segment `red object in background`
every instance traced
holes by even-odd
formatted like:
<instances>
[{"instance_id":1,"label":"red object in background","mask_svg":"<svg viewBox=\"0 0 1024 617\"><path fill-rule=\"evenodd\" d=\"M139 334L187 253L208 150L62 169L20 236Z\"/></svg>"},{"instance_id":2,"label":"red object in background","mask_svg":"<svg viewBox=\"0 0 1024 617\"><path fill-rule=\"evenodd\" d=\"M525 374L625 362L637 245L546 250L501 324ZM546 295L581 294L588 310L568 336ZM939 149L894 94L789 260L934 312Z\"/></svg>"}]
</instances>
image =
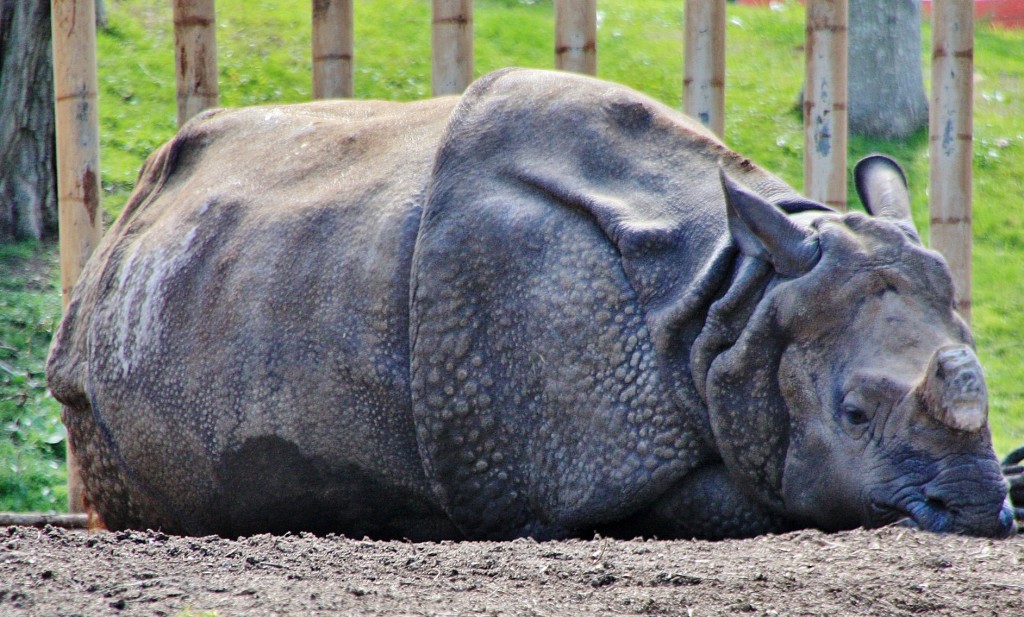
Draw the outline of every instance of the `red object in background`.
<instances>
[{"instance_id":1,"label":"red object in background","mask_svg":"<svg viewBox=\"0 0 1024 617\"><path fill-rule=\"evenodd\" d=\"M975 0L975 22L989 22L1006 28L1024 28L1024 0ZM922 11L924 15L931 15L932 0L922 0Z\"/></svg>"},{"instance_id":2,"label":"red object in background","mask_svg":"<svg viewBox=\"0 0 1024 617\"><path fill-rule=\"evenodd\" d=\"M1024 28L1024 0L975 0L975 21L983 23L987 22L1009 28ZM739 4L767 6L774 0L738 0ZM922 0L922 14L930 17L932 0Z\"/></svg>"}]
</instances>

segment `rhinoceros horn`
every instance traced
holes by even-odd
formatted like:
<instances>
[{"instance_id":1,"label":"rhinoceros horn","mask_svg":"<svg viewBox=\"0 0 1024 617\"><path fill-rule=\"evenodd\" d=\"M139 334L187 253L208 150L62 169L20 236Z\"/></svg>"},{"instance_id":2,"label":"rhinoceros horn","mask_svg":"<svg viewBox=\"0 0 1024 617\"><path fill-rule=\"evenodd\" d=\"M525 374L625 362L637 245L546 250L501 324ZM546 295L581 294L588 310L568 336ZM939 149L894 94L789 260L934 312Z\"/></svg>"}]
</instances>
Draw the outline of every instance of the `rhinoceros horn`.
<instances>
[{"instance_id":1,"label":"rhinoceros horn","mask_svg":"<svg viewBox=\"0 0 1024 617\"><path fill-rule=\"evenodd\" d=\"M953 429L969 432L974 432L982 428L986 422L988 401L987 390L981 366L973 350L965 345L951 345L939 349L932 357L924 380L919 387L925 409L937 420Z\"/></svg>"},{"instance_id":2,"label":"rhinoceros horn","mask_svg":"<svg viewBox=\"0 0 1024 617\"><path fill-rule=\"evenodd\" d=\"M743 187L734 181L720 168L720 176L726 199L728 221L731 235L743 253L770 262L781 275L793 277L809 272L819 260L821 252L814 233L799 225L780 209L760 196Z\"/></svg>"},{"instance_id":3,"label":"rhinoceros horn","mask_svg":"<svg viewBox=\"0 0 1024 617\"><path fill-rule=\"evenodd\" d=\"M902 222L909 225L913 229L910 201L906 178L902 168L892 159L883 155L871 155L862 159L856 164L854 172L855 182L860 199L868 213L874 216Z\"/></svg>"}]
</instances>

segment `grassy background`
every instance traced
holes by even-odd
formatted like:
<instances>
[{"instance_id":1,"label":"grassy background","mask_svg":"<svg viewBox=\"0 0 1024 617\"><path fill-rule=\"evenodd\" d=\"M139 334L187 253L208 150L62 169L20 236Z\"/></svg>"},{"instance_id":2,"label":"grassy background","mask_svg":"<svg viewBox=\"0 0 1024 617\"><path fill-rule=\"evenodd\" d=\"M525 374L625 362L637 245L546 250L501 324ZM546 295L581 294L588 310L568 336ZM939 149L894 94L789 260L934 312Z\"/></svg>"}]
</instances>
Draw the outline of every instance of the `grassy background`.
<instances>
[{"instance_id":1,"label":"grassy background","mask_svg":"<svg viewBox=\"0 0 1024 617\"><path fill-rule=\"evenodd\" d=\"M1024 442L1024 159L1024 33L993 30L981 23L976 33L974 329L991 390L991 422L999 454ZM21 244L0 249L0 510L64 509L63 433L57 404L47 395L42 370L48 343L60 313L54 244ZM175 133L176 122L171 15L167 0L107 0L111 27L98 38L103 205L109 222L123 207L144 157ZM784 3L780 11L729 5L726 142L799 188L802 184L802 123L795 106L803 75L803 9L795 3ZM225 107L310 99L310 3L306 0L218 0L218 50L221 102ZM677 108L681 102L683 3L678 0L621 0L599 3L598 76L627 84ZM430 3L425 0L356 0L356 91L359 98L414 99L429 96ZM553 68L553 12L551 0L477 0L475 16L476 75L509 65ZM873 150L895 155L908 169L918 227L926 232L927 136L923 131L907 141L889 142L852 138L850 162ZM925 26L922 54L927 72L930 32Z\"/></svg>"}]
</instances>

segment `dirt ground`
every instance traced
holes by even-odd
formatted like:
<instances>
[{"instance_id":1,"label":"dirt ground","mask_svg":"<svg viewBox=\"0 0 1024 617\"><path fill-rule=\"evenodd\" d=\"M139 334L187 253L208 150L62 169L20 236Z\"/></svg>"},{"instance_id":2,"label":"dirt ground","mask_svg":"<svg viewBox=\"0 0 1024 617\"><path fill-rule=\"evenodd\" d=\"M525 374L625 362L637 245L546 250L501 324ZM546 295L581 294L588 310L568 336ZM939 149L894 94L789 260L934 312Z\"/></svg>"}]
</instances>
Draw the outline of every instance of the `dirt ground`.
<instances>
[{"instance_id":1,"label":"dirt ground","mask_svg":"<svg viewBox=\"0 0 1024 617\"><path fill-rule=\"evenodd\" d=\"M989 540L937 535L895 527L830 535L808 531L743 541L708 542L591 540L537 543L533 541L441 543L378 542L306 535L262 536L238 539L173 537L157 532L90 533L52 528L0 527L0 615L181 615L215 610L218 615L598 615L1024 615L1024 538Z\"/></svg>"}]
</instances>

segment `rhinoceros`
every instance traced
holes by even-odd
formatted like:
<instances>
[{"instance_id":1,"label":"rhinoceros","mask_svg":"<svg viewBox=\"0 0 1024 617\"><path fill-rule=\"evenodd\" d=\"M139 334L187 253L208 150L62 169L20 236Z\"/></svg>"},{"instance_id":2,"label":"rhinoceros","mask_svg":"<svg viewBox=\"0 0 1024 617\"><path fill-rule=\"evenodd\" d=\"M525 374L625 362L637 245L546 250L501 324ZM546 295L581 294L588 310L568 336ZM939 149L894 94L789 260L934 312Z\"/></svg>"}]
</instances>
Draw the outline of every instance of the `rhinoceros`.
<instances>
[{"instance_id":1,"label":"rhinoceros","mask_svg":"<svg viewBox=\"0 0 1024 617\"><path fill-rule=\"evenodd\" d=\"M583 76L521 69L487 74L460 96L410 103L338 101L205 112L149 157L125 209L85 268L51 350L47 371L82 470L89 511L109 529L157 527L172 533L236 535L293 530L411 540L553 538L599 533L727 539L808 527L835 530L905 521L928 530L1003 537L1016 526L988 429L986 386L968 328L955 311L950 271L940 255L923 247L911 219L905 177L893 160L875 155L856 167L856 184L868 213L842 213L803 197L780 179L732 151L693 120L630 89Z\"/></svg>"}]
</instances>

